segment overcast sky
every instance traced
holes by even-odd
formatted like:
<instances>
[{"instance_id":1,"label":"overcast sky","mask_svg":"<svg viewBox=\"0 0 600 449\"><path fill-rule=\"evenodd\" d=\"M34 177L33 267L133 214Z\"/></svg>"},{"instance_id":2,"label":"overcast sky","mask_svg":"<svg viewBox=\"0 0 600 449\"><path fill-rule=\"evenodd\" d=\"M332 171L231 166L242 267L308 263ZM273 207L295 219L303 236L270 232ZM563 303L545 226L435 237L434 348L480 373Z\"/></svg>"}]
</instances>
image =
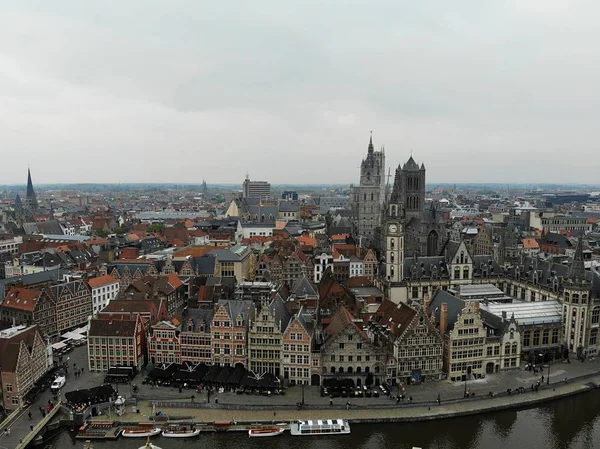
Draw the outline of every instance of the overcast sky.
<instances>
[{"instance_id":1,"label":"overcast sky","mask_svg":"<svg viewBox=\"0 0 600 449\"><path fill-rule=\"evenodd\" d=\"M600 76L600 5L599 1L517 0L510 1L294 0L215 1L195 0L93 2L82 0L0 1L0 184L24 182L29 164L35 183L72 182L176 182L241 183L247 171L251 178L276 183L355 183L372 129L376 148L385 144L388 166L395 167L412 155L427 166L427 182L599 182Z\"/></svg>"}]
</instances>

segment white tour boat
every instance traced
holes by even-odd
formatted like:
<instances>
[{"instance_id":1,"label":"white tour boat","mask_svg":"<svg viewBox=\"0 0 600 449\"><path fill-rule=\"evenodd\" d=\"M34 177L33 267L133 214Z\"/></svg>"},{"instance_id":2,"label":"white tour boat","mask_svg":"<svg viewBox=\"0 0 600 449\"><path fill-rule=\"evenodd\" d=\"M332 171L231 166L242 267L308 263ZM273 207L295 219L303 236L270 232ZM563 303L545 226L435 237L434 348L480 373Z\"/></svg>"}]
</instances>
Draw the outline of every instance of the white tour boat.
<instances>
[{"instance_id":1,"label":"white tour boat","mask_svg":"<svg viewBox=\"0 0 600 449\"><path fill-rule=\"evenodd\" d=\"M285 429L280 427L276 427L272 428L267 428L251 429L248 431L249 437L270 437L279 435L283 433Z\"/></svg>"},{"instance_id":2,"label":"white tour boat","mask_svg":"<svg viewBox=\"0 0 600 449\"><path fill-rule=\"evenodd\" d=\"M169 427L162 431L162 436L169 438L186 438L198 436L200 433L200 429L193 429L190 427Z\"/></svg>"},{"instance_id":3,"label":"white tour boat","mask_svg":"<svg viewBox=\"0 0 600 449\"><path fill-rule=\"evenodd\" d=\"M136 428L134 429L124 429L122 433L122 437L133 438L150 437L155 436L161 433L161 428Z\"/></svg>"},{"instance_id":4,"label":"white tour boat","mask_svg":"<svg viewBox=\"0 0 600 449\"><path fill-rule=\"evenodd\" d=\"M350 427L348 421L341 419L336 419L334 420L318 420L298 421L290 423L290 433L293 435L317 435L340 434L350 434Z\"/></svg>"}]
</instances>

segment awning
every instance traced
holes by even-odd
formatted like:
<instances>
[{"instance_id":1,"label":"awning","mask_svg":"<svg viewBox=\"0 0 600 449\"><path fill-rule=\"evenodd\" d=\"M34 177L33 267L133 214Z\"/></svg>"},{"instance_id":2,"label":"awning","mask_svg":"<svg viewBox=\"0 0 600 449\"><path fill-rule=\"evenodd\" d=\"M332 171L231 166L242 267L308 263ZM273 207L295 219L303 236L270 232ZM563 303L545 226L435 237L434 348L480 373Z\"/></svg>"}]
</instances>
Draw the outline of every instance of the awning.
<instances>
[{"instance_id":1,"label":"awning","mask_svg":"<svg viewBox=\"0 0 600 449\"><path fill-rule=\"evenodd\" d=\"M68 332L64 333L66 334L61 335L61 339L62 338L66 340L81 340L87 338L83 335L72 331Z\"/></svg>"},{"instance_id":2,"label":"awning","mask_svg":"<svg viewBox=\"0 0 600 449\"><path fill-rule=\"evenodd\" d=\"M52 348L55 350L59 350L67 346L67 344L63 342L59 342L52 345Z\"/></svg>"}]
</instances>

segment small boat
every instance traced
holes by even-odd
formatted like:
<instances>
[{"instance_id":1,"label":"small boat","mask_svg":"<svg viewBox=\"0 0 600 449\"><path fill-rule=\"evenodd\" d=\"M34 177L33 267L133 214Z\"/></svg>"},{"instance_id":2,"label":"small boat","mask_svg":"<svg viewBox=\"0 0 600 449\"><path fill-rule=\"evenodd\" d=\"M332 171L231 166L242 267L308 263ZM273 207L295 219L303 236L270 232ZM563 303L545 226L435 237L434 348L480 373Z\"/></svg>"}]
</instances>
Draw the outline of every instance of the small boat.
<instances>
[{"instance_id":1,"label":"small boat","mask_svg":"<svg viewBox=\"0 0 600 449\"><path fill-rule=\"evenodd\" d=\"M170 427L162 431L162 436L170 438L186 438L198 436L201 432L200 429L197 429L189 427Z\"/></svg>"},{"instance_id":2,"label":"small boat","mask_svg":"<svg viewBox=\"0 0 600 449\"><path fill-rule=\"evenodd\" d=\"M150 441L150 437L147 437L147 441L145 445L139 448L140 449L161 449L160 447L154 444Z\"/></svg>"},{"instance_id":3,"label":"small boat","mask_svg":"<svg viewBox=\"0 0 600 449\"><path fill-rule=\"evenodd\" d=\"M350 434L350 427L347 420L337 419L333 420L319 420L297 421L290 423L290 433L295 436L318 435Z\"/></svg>"},{"instance_id":4,"label":"small boat","mask_svg":"<svg viewBox=\"0 0 600 449\"><path fill-rule=\"evenodd\" d=\"M277 428L269 428L251 429L248 431L249 437L270 437L279 435L283 433L285 429L280 427L275 427Z\"/></svg>"},{"instance_id":5,"label":"small boat","mask_svg":"<svg viewBox=\"0 0 600 449\"><path fill-rule=\"evenodd\" d=\"M123 437L132 438L137 438L150 437L155 436L161 433L161 428L137 428L135 429L125 429L121 432Z\"/></svg>"}]
</instances>

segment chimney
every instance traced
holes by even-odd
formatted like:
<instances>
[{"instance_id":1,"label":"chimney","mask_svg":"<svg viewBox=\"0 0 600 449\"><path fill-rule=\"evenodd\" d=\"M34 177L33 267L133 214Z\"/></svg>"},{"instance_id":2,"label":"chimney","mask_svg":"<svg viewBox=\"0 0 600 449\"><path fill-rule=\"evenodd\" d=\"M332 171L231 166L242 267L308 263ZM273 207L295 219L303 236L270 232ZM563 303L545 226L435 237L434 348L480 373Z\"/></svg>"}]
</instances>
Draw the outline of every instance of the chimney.
<instances>
[{"instance_id":1,"label":"chimney","mask_svg":"<svg viewBox=\"0 0 600 449\"><path fill-rule=\"evenodd\" d=\"M502 311L502 320L503 322L506 321L507 317L507 313L506 311Z\"/></svg>"},{"instance_id":2,"label":"chimney","mask_svg":"<svg viewBox=\"0 0 600 449\"><path fill-rule=\"evenodd\" d=\"M442 336L445 334L448 326L448 307L447 303L442 303L440 315L440 332Z\"/></svg>"},{"instance_id":3,"label":"chimney","mask_svg":"<svg viewBox=\"0 0 600 449\"><path fill-rule=\"evenodd\" d=\"M478 301L474 302L474 309L477 313L479 311L480 307L480 303L481 302Z\"/></svg>"},{"instance_id":4,"label":"chimney","mask_svg":"<svg viewBox=\"0 0 600 449\"><path fill-rule=\"evenodd\" d=\"M425 295L424 298L424 306L425 314L429 315L430 311L430 305L431 299L430 295Z\"/></svg>"}]
</instances>

